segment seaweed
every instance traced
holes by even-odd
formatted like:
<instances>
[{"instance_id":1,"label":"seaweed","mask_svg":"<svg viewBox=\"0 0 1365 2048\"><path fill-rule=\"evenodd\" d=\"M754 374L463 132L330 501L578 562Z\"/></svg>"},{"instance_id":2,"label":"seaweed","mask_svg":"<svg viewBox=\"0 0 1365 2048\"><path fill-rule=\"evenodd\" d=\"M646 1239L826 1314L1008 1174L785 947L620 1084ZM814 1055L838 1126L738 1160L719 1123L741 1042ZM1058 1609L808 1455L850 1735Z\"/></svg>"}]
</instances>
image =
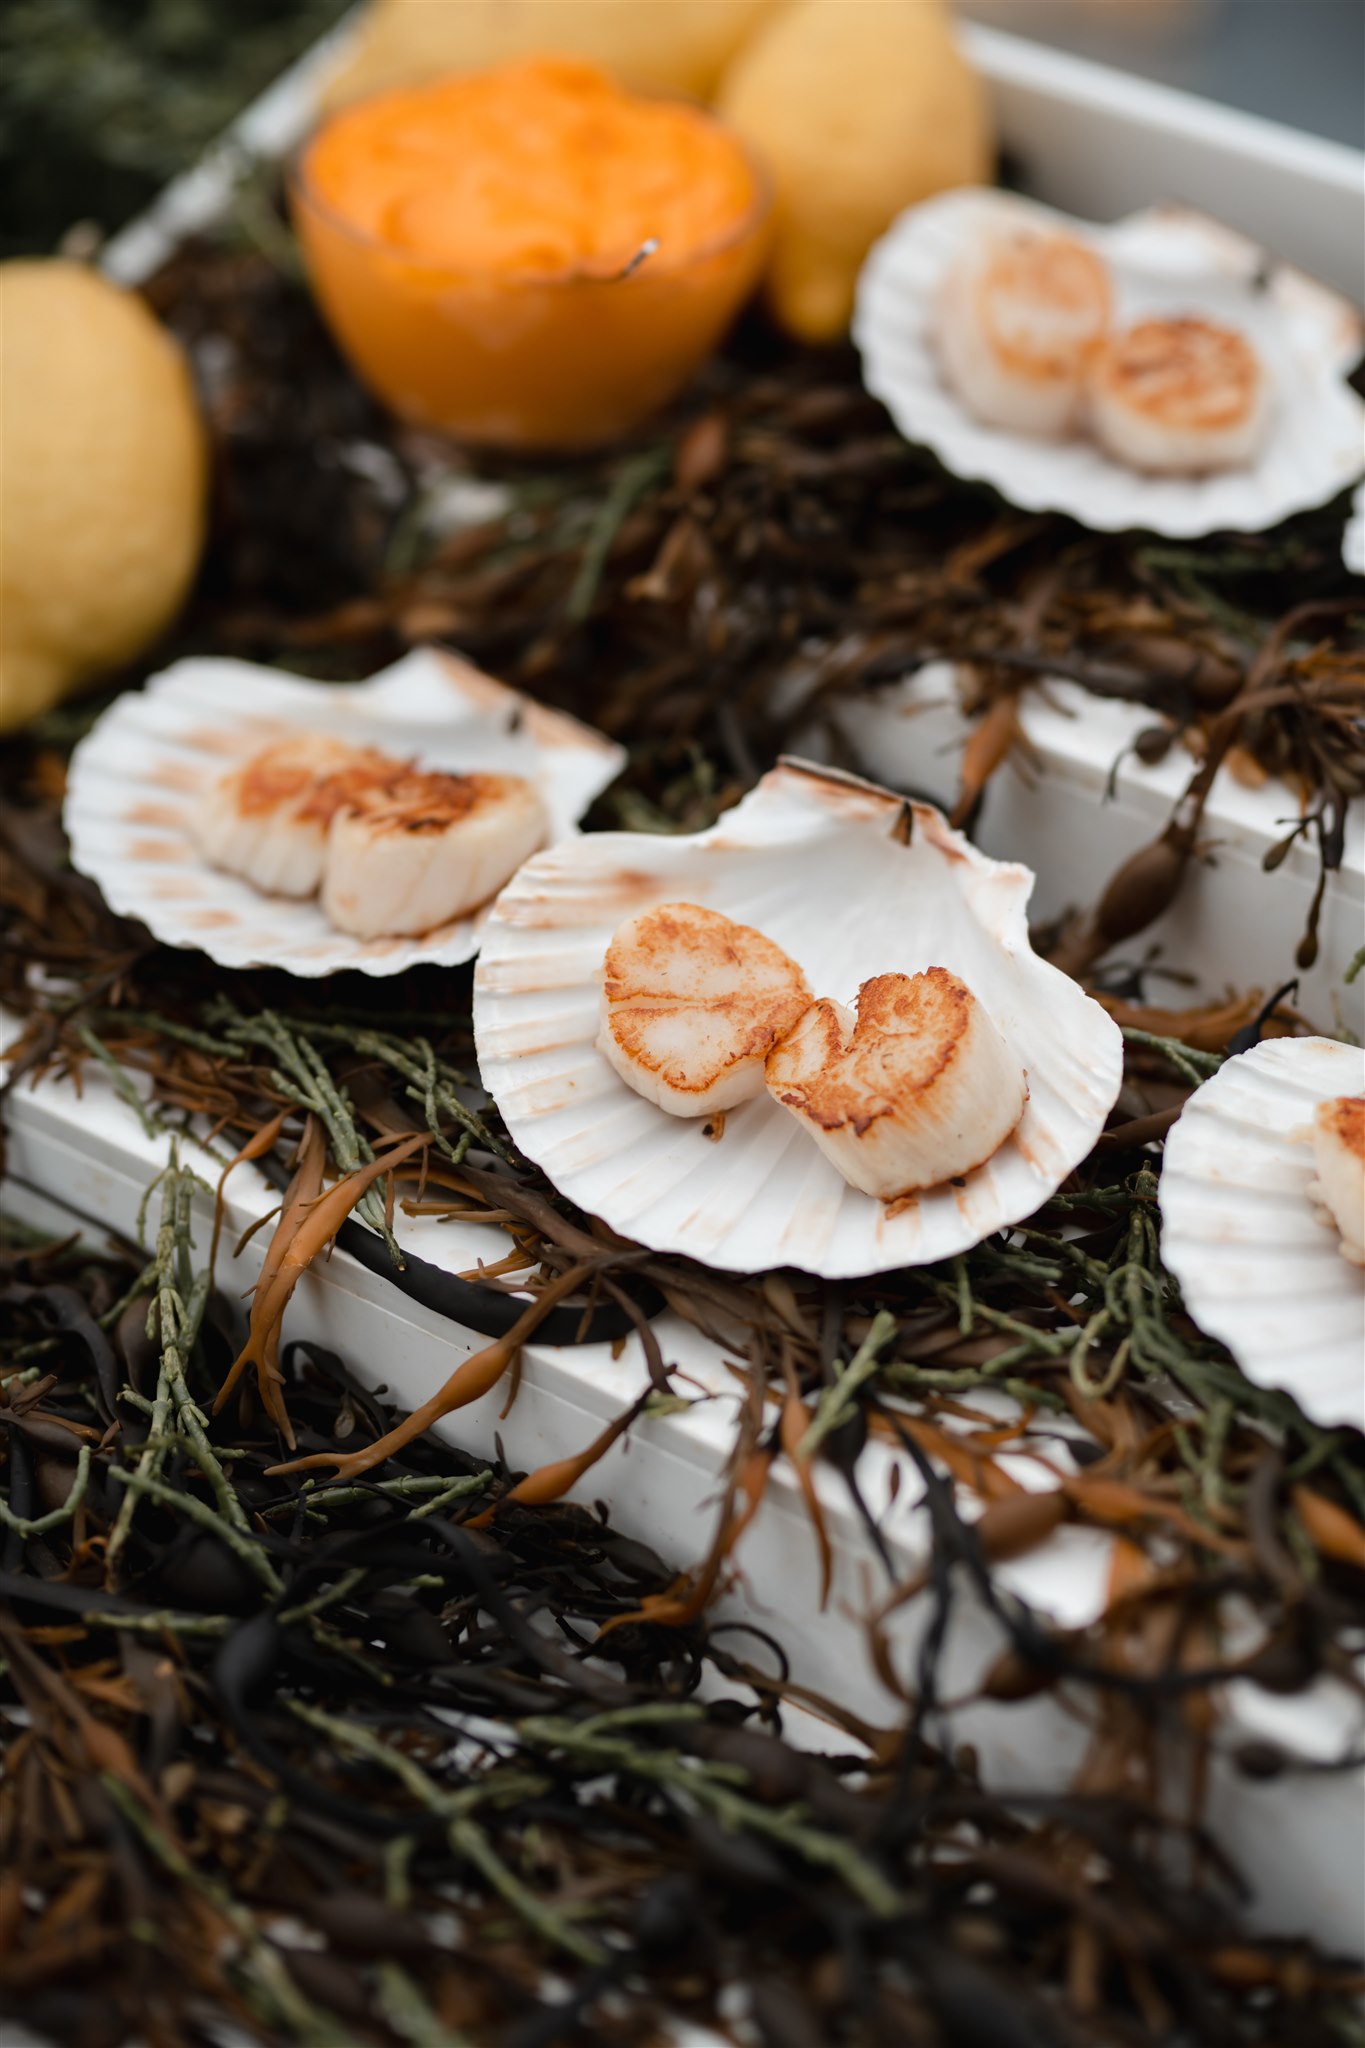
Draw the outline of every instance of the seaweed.
<instances>
[{"instance_id":1,"label":"seaweed","mask_svg":"<svg viewBox=\"0 0 1365 2048\"><path fill-rule=\"evenodd\" d=\"M969 1755L931 1739L948 1726L930 1633L911 1705L875 1730L788 1682L779 1641L746 1643L699 1608L665 1628L640 1617L670 1597L670 1566L590 1509L529 1498L515 1475L424 1434L360 1482L335 1487L271 1475L277 1439L265 1412L205 1423L226 1346L189 1230L189 1176L169 1168L154 1261L7 1228L0 1256L0 1403L8 1489L0 1583L0 2013L73 2045L211 2041L227 2025L260 2042L465 2044L465 2048L655 2043L684 2018L773 2045L1032 2043L1038 2048L1136 2042L1340 2044L1353 2038L1356 1968L1300 1942L1251 1941L1240 1922L1235 1878L1195 1824L1162 1812L1119 1774L1003 1802L981 1784ZM392 1419L339 1357L302 1339L281 1355L302 1446L333 1442L344 1414L369 1438ZM1188 1656L1119 1657L1178 1596L1131 1592L1104 1674L1128 1715L1187 1712L1195 1696ZM936 1525L933 1597L951 1608L955 1554L979 1575L1031 1532L964 1527L932 1462L906 1436L927 1477ZM1237 1761L1254 1778L1288 1765L1262 1745ZM1187 1587L1179 1597L1192 1627L1213 1593ZM107 1350L117 1385L114 1420L90 1421L108 1395ZM136 1512L112 1543L137 1475Z\"/></svg>"},{"instance_id":2,"label":"seaweed","mask_svg":"<svg viewBox=\"0 0 1365 2048\"><path fill-rule=\"evenodd\" d=\"M71 707L15 744L0 819L0 1000L23 1021L5 1081L111 1085L170 1147L207 1143L224 1171L250 1156L285 1196L245 1348L189 1237L191 1181L172 1150L149 1260L14 1243L0 1259L0 2002L61 2041L198 2040L225 2017L268 2041L653 2042L671 2012L774 2044L1349 2041L1355 1962L1247 1935L1232 1873L1203 1828L1212 1770L1263 1778L1359 1766L1232 1739L1220 1709L1230 1680L1294 1693L1350 1674L1365 1607L1365 1452L1353 1431L1324 1432L1195 1329L1159 1256L1160 1140L1195 1084L1262 1034L1301 1029L1290 988L1181 1009L1144 1001L1144 974L1114 958L1190 880L1214 765L1289 778L1327 873L1363 777L1361 616L1338 570L1332 510L1263 537L1170 550L1014 514L941 473L891 433L844 352L800 352L747 325L679 408L622 451L555 465L462 457L382 418L338 363L295 279L239 244L190 247L150 287L205 374L218 474L213 543L189 614L158 654L229 650L345 681L434 636L625 740L630 764L591 822L665 831L703 826L813 726L840 752L839 705L946 655L980 716L962 758L958 817L969 828L1020 740L1019 693L1059 674L1149 707L1144 750L1190 749L1191 787L1159 841L1104 884L1078 876L1076 913L1049 941L1125 1031L1125 1084L1098 1148L1038 1214L947 1265L834 1285L788 1271L742 1281L613 1238L519 1157L477 1083L466 971L332 981L323 999L278 974L228 975L114 917L67 861L59 820L65 749L93 707ZM793 1478L831 1571L827 1501L848 1492L875 1571L861 1613L889 1706L875 1729L792 1681L780 1644L736 1641L716 1612L776 1471ZM661 1303L723 1348L742 1400L703 1554L665 1561L567 1498L618 1438L686 1395L654 1322ZM345 1363L279 1326L293 1277L331 1242L489 1342L414 1419L386 1411ZM524 1475L459 1454L459 1403L516 1371L529 1336L560 1343L635 1334L649 1383L578 1456ZM1001 1650L974 1695L1007 1708L1050 1693L1086 1730L1078 1783L995 1796L956 1744L945 1653L968 1602L992 1616ZM1108 1601L1087 1627L1059 1627L1005 1591L1001 1568L1078 1526L1112 1539ZM393 1220L407 1208L501 1230L507 1254L459 1277L402 1252ZM866 1488L868 1439L891 1446L929 1535L911 1567ZM822 1760L785 1739L813 1706L841 1748ZM1049 1464L1047 1491L1022 1486L1016 1456Z\"/></svg>"}]
</instances>

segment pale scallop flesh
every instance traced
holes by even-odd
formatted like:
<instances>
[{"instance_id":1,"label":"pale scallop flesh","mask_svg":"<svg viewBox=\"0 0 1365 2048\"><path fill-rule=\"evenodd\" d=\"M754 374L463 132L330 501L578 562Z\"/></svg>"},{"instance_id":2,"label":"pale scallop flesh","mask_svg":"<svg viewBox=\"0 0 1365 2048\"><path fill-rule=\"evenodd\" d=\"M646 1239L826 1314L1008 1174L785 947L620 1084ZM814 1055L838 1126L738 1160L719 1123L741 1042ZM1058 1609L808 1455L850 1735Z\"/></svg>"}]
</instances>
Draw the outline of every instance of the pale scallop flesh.
<instances>
[{"instance_id":1,"label":"pale scallop flesh","mask_svg":"<svg viewBox=\"0 0 1365 2048\"><path fill-rule=\"evenodd\" d=\"M599 1046L617 1073L639 1094L675 1116L696 1117L728 1110L764 1091L764 1062L778 1038L796 1022L811 999L801 969L765 934L697 904L681 902L659 905L625 922L614 934L605 956Z\"/></svg>"},{"instance_id":2,"label":"pale scallop flesh","mask_svg":"<svg viewBox=\"0 0 1365 2048\"><path fill-rule=\"evenodd\" d=\"M1143 321L1108 339L1094 354L1087 375L1089 425L1103 448L1117 460L1142 471L1196 474L1248 465L1257 456L1272 413L1272 386L1266 367L1248 339L1237 330L1205 319L1184 316Z\"/></svg>"},{"instance_id":3,"label":"pale scallop flesh","mask_svg":"<svg viewBox=\"0 0 1365 2048\"><path fill-rule=\"evenodd\" d=\"M1090 247L1073 237L1018 225L984 230L950 268L938 302L935 340L944 375L977 420L1032 435L1053 437L1073 429L1081 413L1088 357L1106 332L1113 298L1105 263Z\"/></svg>"},{"instance_id":4,"label":"pale scallop flesh","mask_svg":"<svg viewBox=\"0 0 1365 2048\"><path fill-rule=\"evenodd\" d=\"M797 1121L850 1185L882 1200L905 1196L959 1177L989 1161L1020 1121L1028 1095L1025 1070L971 989L953 972L934 965L914 977L893 972L866 979L858 992L856 1014L829 998L816 1002L768 1056L765 1075L769 1092Z\"/></svg>"},{"instance_id":5,"label":"pale scallop flesh","mask_svg":"<svg viewBox=\"0 0 1365 2048\"><path fill-rule=\"evenodd\" d=\"M457 775L415 772L358 794L331 819L320 901L325 915L336 928L361 939L430 932L479 907L497 893L527 856L544 844L550 832L546 811L533 785L519 776L488 774Z\"/></svg>"}]
</instances>

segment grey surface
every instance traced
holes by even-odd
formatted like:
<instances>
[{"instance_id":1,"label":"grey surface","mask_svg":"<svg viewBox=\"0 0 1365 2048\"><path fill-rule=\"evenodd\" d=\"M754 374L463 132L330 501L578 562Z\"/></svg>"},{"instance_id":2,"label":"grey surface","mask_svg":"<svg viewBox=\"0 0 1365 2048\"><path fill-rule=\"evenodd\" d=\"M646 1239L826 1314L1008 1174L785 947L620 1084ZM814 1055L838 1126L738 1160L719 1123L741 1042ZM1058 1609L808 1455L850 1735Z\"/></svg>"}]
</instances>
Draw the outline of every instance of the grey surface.
<instances>
[{"instance_id":1,"label":"grey surface","mask_svg":"<svg viewBox=\"0 0 1365 2048\"><path fill-rule=\"evenodd\" d=\"M964 11L994 25L1355 147L1365 147L1365 0L963 0Z\"/></svg>"}]
</instances>

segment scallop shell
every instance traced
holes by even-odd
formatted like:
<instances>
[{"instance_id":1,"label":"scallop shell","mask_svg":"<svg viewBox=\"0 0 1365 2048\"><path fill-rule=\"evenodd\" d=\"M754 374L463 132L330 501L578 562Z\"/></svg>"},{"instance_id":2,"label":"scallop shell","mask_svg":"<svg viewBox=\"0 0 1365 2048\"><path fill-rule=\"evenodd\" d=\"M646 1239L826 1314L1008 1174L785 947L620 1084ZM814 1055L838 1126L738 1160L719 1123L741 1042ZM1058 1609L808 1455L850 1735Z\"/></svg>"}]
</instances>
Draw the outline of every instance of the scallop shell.
<instances>
[{"instance_id":1,"label":"scallop shell","mask_svg":"<svg viewBox=\"0 0 1365 2048\"><path fill-rule=\"evenodd\" d=\"M1297 1134L1309 1127L1318 1102L1365 1092L1365 1049L1317 1037L1269 1040L1229 1060L1192 1096L1168 1136L1159 1187L1164 1262L1180 1284L1189 1311L1202 1330L1226 1344L1250 1381L1291 1394L1309 1417L1321 1426L1365 1428L1365 1273L1342 1257L1334 1229L1319 1220L1307 1192L1313 1173L1313 1147Z\"/></svg>"},{"instance_id":2,"label":"scallop shell","mask_svg":"<svg viewBox=\"0 0 1365 2048\"><path fill-rule=\"evenodd\" d=\"M1348 571L1357 576L1365 577L1365 483L1354 494L1350 517L1343 533L1342 551L1344 564Z\"/></svg>"},{"instance_id":3,"label":"scallop shell","mask_svg":"<svg viewBox=\"0 0 1365 2048\"><path fill-rule=\"evenodd\" d=\"M570 834L593 799L621 770L624 751L585 725L529 699L446 652L419 649L363 684L333 686L307 682L265 667L230 659L188 658L114 701L73 754L64 817L74 866L97 883L113 911L140 919L164 944L200 949L225 968L276 967L309 979L349 969L383 977L420 963L452 966L474 956L488 907L417 936L361 940L335 930L317 903L268 895L204 862L187 828L197 794L233 764L294 729L328 734L418 759L422 767L516 773L536 783L558 839Z\"/></svg>"},{"instance_id":4,"label":"scallop shell","mask_svg":"<svg viewBox=\"0 0 1365 2048\"><path fill-rule=\"evenodd\" d=\"M1258 531L1333 497L1362 474L1365 406L1344 381L1365 345L1365 323L1351 304L1301 274L1268 262L1257 246L1201 214L1176 206L1157 207L1103 228L1013 195L973 188L940 195L902 214L869 254L860 277L853 329L868 390L883 401L906 439L925 445L958 477L992 484L1008 501L1028 510L1064 512L1094 529L1192 537L1218 531ZM1113 460L1088 438L1042 441L975 421L940 376L930 329L933 305L947 268L988 222L1004 218L1060 229L1088 242L1111 266L1118 321L1196 311L1244 331L1270 367L1276 383L1275 412L1260 457L1249 467L1191 477L1145 474Z\"/></svg>"},{"instance_id":5,"label":"scallop shell","mask_svg":"<svg viewBox=\"0 0 1365 2048\"><path fill-rule=\"evenodd\" d=\"M1111 1019L1073 980L1031 953L1025 913L1034 878L1026 867L989 860L946 824L940 812L856 779L786 760L712 828L697 835L590 834L532 857L496 901L475 975L474 1020L481 1074L517 1143L570 1199L635 1241L741 1272L788 1264L830 1278L945 1259L1037 1209L1093 1146L1121 1084L1121 1038ZM850 1187L790 1115L765 1095L727 1113L719 1139L707 1138L707 1121L675 1119L642 1099L614 1071L595 1043L604 955L613 932L628 915L676 899L697 902L764 931L800 963L814 992L847 1001L872 973L946 965L970 984L1028 1067L1030 1096L1021 1124L992 1160L965 1179L888 1206Z\"/></svg>"}]
</instances>

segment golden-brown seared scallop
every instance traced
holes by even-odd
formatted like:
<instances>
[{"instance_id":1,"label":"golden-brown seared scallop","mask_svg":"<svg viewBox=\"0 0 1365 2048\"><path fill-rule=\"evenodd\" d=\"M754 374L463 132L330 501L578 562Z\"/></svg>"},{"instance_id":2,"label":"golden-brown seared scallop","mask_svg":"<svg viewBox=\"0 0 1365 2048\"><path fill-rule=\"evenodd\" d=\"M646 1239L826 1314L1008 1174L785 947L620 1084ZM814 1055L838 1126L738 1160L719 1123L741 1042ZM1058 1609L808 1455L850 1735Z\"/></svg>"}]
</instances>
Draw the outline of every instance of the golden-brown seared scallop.
<instances>
[{"instance_id":1,"label":"golden-brown seared scallop","mask_svg":"<svg viewBox=\"0 0 1365 2048\"><path fill-rule=\"evenodd\" d=\"M1025 1071L971 989L949 970L936 966L916 975L882 974L861 984L856 1014L828 998L816 1002L768 1056L765 1081L772 1096L796 1117L848 1182L871 1196L888 1199L937 1185L988 1161L1017 1126L1028 1098Z\"/></svg>"},{"instance_id":2,"label":"golden-brown seared scallop","mask_svg":"<svg viewBox=\"0 0 1365 2048\"><path fill-rule=\"evenodd\" d=\"M1059 436L1075 426L1082 408L1086 362L1109 326L1112 290L1105 264L1095 252L1071 236L1023 226L986 233L948 273L937 308L936 342L943 373L974 417L985 423L1040 436Z\"/></svg>"},{"instance_id":3,"label":"golden-brown seared scallop","mask_svg":"<svg viewBox=\"0 0 1365 2048\"><path fill-rule=\"evenodd\" d=\"M1089 372L1089 417L1095 436L1110 455L1133 468L1156 472L1200 472L1248 464L1260 450L1271 408L1271 382L1255 349L1239 332L1200 318L1148 319L1113 337L1093 355Z\"/></svg>"},{"instance_id":4,"label":"golden-brown seared scallop","mask_svg":"<svg viewBox=\"0 0 1365 2048\"><path fill-rule=\"evenodd\" d=\"M521 776L486 773L459 775L409 771L388 784L357 792L332 818L322 885L322 909L336 928L362 939L424 933L472 911L496 895L526 858L546 842L550 823L536 788Z\"/></svg>"},{"instance_id":5,"label":"golden-brown seared scallop","mask_svg":"<svg viewBox=\"0 0 1365 2048\"><path fill-rule=\"evenodd\" d=\"M674 1115L692 1117L723 1111L764 1092L764 1060L780 1035L794 1024L811 999L802 971L779 946L758 931L696 904L681 902L658 906L627 921L615 933L606 954L598 1045L619 1075L642 1096Z\"/></svg>"}]
</instances>

